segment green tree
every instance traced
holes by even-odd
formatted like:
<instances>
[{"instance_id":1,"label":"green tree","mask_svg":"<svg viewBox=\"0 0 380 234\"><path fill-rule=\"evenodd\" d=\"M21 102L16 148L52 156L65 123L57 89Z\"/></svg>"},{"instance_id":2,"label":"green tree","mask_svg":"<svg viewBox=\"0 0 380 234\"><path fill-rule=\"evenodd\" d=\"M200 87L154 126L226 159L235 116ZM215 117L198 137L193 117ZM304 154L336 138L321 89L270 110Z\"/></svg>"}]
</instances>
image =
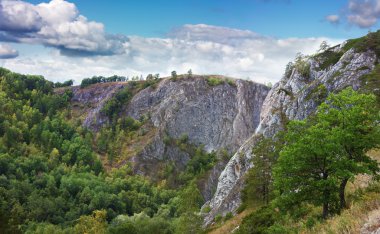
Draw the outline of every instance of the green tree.
<instances>
[{"instance_id":1,"label":"green tree","mask_svg":"<svg viewBox=\"0 0 380 234\"><path fill-rule=\"evenodd\" d=\"M188 78L191 78L193 75L192 69L189 69L188 72Z\"/></svg>"},{"instance_id":2,"label":"green tree","mask_svg":"<svg viewBox=\"0 0 380 234\"><path fill-rule=\"evenodd\" d=\"M173 79L175 81L177 78L177 72L176 71L172 71L171 74L172 81Z\"/></svg>"},{"instance_id":3,"label":"green tree","mask_svg":"<svg viewBox=\"0 0 380 234\"><path fill-rule=\"evenodd\" d=\"M246 184L242 192L242 198L245 203L260 200L267 204L273 197L273 180L272 169L276 162L280 151L282 146L282 133L276 135L276 137L272 138L265 138L262 136L259 137L257 145L252 149L253 156L252 161L253 166L248 172L246 179Z\"/></svg>"},{"instance_id":4,"label":"green tree","mask_svg":"<svg viewBox=\"0 0 380 234\"><path fill-rule=\"evenodd\" d=\"M281 195L277 199L277 204L290 208L303 203L310 203L316 205L322 205L323 209L322 217L326 218L330 212L339 212L345 205L345 198L344 191L348 180L360 173L375 173L379 170L377 162L365 155L367 151L379 145L379 118L378 111L372 108L376 101L374 95L360 94L349 88L338 94L331 94L325 103L319 107L316 116L303 121L292 121L288 126L288 131L285 137L286 145L280 153L279 159L274 169L275 186Z\"/></svg>"},{"instance_id":5,"label":"green tree","mask_svg":"<svg viewBox=\"0 0 380 234\"><path fill-rule=\"evenodd\" d=\"M340 154L339 156L346 163L340 165L338 177L341 181L339 190L340 208L346 208L345 194L345 190L348 180L360 173L367 173L374 174L379 170L377 162L371 159L366 153L373 148L378 147L380 143L379 112L376 107L376 97L371 94L360 94L351 88L347 88L338 94L331 94L328 98L326 102L319 107L318 112L317 119L321 121L326 121L328 127L333 129L333 133L338 145Z\"/></svg>"}]
</instances>

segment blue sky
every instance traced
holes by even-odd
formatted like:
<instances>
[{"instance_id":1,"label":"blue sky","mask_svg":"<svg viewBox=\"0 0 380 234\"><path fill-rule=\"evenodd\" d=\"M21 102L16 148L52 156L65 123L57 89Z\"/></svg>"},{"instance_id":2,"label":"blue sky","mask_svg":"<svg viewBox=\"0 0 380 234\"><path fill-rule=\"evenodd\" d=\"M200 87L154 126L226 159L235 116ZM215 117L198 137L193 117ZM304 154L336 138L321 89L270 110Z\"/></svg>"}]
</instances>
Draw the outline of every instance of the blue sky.
<instances>
[{"instance_id":1,"label":"blue sky","mask_svg":"<svg viewBox=\"0 0 380 234\"><path fill-rule=\"evenodd\" d=\"M128 1L118 0L114 1L96 0L72 0L83 15L92 20L104 23L108 32L149 37L162 37L174 27L179 27L185 24L207 24L254 31L261 34L283 38L290 37L315 37L322 36L336 38L348 38L360 36L368 32L368 28L360 28L347 25L336 26L327 23L325 19L327 15L341 13L347 4L347 0L148 0ZM27 1L38 5L41 0ZM376 24L372 29L377 29Z\"/></svg>"},{"instance_id":2,"label":"blue sky","mask_svg":"<svg viewBox=\"0 0 380 234\"><path fill-rule=\"evenodd\" d=\"M274 82L280 79L285 65L299 52L307 54L314 53L322 41L327 41L330 45L340 43L346 39L358 37L378 29L380 14L380 0L189 0L185 1L175 0L134 1L76 0L0 0L0 65L19 72L41 74L54 81L72 78L79 82L81 78L96 75L110 75L115 74L128 76L152 73L170 74L171 69L184 73L191 67L195 73L205 74L216 73L263 82Z\"/></svg>"}]
</instances>

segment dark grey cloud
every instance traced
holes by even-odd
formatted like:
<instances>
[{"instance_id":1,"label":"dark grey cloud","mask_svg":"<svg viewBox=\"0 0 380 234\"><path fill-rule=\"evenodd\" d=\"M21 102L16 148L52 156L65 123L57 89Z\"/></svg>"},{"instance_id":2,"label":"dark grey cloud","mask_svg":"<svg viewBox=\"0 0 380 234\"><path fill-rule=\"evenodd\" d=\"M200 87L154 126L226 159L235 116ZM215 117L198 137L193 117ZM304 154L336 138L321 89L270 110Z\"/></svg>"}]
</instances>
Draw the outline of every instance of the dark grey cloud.
<instances>
[{"instance_id":1,"label":"dark grey cloud","mask_svg":"<svg viewBox=\"0 0 380 234\"><path fill-rule=\"evenodd\" d=\"M98 22L90 21L85 17L81 15L75 5L64 0L52 0L47 3L43 3L35 5L19 0L0 0L0 40L2 41L37 44L41 44L50 47L54 47L60 50L63 55L71 56L115 55L125 53L124 43L128 42L127 37L118 35L113 35L105 33L103 24Z\"/></svg>"},{"instance_id":2,"label":"dark grey cloud","mask_svg":"<svg viewBox=\"0 0 380 234\"><path fill-rule=\"evenodd\" d=\"M17 50L14 49L8 45L0 44L0 59L10 59L18 57L19 54Z\"/></svg>"}]
</instances>

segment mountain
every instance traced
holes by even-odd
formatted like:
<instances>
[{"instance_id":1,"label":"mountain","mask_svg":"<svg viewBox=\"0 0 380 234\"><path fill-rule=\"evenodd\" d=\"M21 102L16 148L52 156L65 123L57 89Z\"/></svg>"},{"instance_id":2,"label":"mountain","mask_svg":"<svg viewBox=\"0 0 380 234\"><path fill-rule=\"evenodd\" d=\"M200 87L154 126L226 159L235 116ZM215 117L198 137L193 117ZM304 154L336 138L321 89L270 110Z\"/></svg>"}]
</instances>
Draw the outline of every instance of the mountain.
<instances>
[{"instance_id":1,"label":"mountain","mask_svg":"<svg viewBox=\"0 0 380 234\"><path fill-rule=\"evenodd\" d=\"M347 87L366 93L374 93L380 100L380 67L379 63L380 47L380 37L378 32L330 48L324 47L317 54L309 56L298 55L294 62L289 63L282 78L271 88L255 82L215 75L175 75L161 79L151 76L144 80L134 79L130 81L116 77L107 78L95 77L84 80L80 86L74 86L52 83L39 76L17 74L5 69L0 70L0 172L0 231L16 233L22 232L37 233L82 233L96 230L102 233L198 233L202 231L200 227L208 227L222 217L226 220L235 214L242 203L241 192L246 185L246 176L252 167L253 149L264 138L271 139L279 132L285 129L289 121L305 119L314 114L320 104L324 103L329 94L339 92Z\"/></svg>"},{"instance_id":2,"label":"mountain","mask_svg":"<svg viewBox=\"0 0 380 234\"><path fill-rule=\"evenodd\" d=\"M259 123L261 106L269 90L267 86L244 80L237 80L221 76L199 76L193 75L192 77L180 76L177 80L169 79L157 80L153 85L143 89L131 86L132 82L118 83L102 83L89 86L84 88L74 87L69 88L74 93L70 103L73 108L73 118L82 119L83 126L97 132L104 126L110 123L107 115L102 110L107 103L119 92L129 89L133 94L129 101L122 104L117 117L130 117L137 120L145 119L144 133L138 143L126 146L123 153L111 167L119 167L132 161L134 173L147 176L157 181L157 173L165 165L173 164L176 171L182 171L192 156L178 145L167 143L168 139L178 139L185 137L189 145L202 145L207 152L224 150L230 154L236 151L242 143L253 134ZM206 200L210 199L215 188L217 178L226 163L220 160L218 164L210 171L206 181L201 186L201 192ZM135 85L145 82L136 81Z\"/></svg>"},{"instance_id":3,"label":"mountain","mask_svg":"<svg viewBox=\"0 0 380 234\"><path fill-rule=\"evenodd\" d=\"M299 56L294 63L289 63L284 75L281 80L272 87L262 106L260 118L260 123L255 132L239 149L227 164L219 178L216 192L212 199L202 207L210 206L211 210L205 217L205 225L209 225L213 222L216 215L225 215L229 212L235 212L241 203L240 192L244 184L244 176L250 167L252 167L251 158L255 156L252 153L252 149L257 143L258 136L263 135L268 138L272 137L281 130L283 130L286 123L291 120L301 120L314 113L319 104L324 102L329 93L335 93L349 86L357 90L375 92L379 97L379 92L380 82L378 77L379 67L378 65L379 57L377 50L370 44L365 44L367 37L357 39L349 40L342 44L328 49L325 51L312 56Z\"/></svg>"}]
</instances>

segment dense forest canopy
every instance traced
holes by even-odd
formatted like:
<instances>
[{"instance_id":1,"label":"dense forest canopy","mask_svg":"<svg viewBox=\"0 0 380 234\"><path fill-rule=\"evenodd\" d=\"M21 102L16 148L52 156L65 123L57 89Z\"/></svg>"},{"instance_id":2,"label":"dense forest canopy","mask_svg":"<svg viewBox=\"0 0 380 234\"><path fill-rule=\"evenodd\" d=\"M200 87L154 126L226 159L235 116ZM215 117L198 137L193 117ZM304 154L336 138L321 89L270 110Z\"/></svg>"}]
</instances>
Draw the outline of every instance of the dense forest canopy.
<instances>
[{"instance_id":1,"label":"dense forest canopy","mask_svg":"<svg viewBox=\"0 0 380 234\"><path fill-rule=\"evenodd\" d=\"M0 157L0 229L4 232L16 233L27 232L49 232L80 233L95 230L113 233L174 233L188 226L186 230L199 229L200 223L199 217L193 211L198 210L203 201L199 191L190 177L178 190L173 190L157 186L145 178L132 174L128 165L108 172L104 170L95 146L93 133L77 124L68 117L69 102L72 94L69 88L61 95L55 94L53 89L55 85L40 76L23 75L0 69ZM121 126L117 128L105 127L104 131L114 135L122 134L115 129L124 129L122 135L139 128L138 120L118 121ZM194 174L195 166L203 167L194 158L190 172Z\"/></svg>"}]
</instances>

